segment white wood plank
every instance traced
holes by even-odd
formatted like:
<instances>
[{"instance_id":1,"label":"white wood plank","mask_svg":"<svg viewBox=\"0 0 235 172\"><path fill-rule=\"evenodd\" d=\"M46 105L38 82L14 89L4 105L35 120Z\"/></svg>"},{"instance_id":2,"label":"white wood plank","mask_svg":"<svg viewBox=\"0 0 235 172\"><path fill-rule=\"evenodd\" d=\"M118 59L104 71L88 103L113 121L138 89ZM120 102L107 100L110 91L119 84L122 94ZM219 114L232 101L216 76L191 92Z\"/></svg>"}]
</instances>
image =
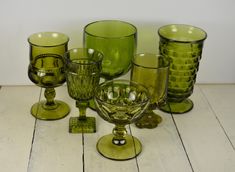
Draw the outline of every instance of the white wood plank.
<instances>
[{"instance_id":1,"label":"white wood plank","mask_svg":"<svg viewBox=\"0 0 235 172\"><path fill-rule=\"evenodd\" d=\"M66 86L56 88L56 99L61 100L67 103L71 107L71 111L69 115L62 119L54 121L47 121L37 120L35 135L31 157L29 167L29 172L67 172L82 171L82 142L80 134L69 134L68 129L69 121L69 117L76 116L78 112L75 106L75 101L69 97Z\"/></svg>"},{"instance_id":2,"label":"white wood plank","mask_svg":"<svg viewBox=\"0 0 235 172\"><path fill-rule=\"evenodd\" d=\"M235 172L235 153L215 116L214 111L210 107L206 99L203 95L199 88L196 85L194 93L191 97L194 103L194 107L192 111L181 115L173 115L179 130L192 165L195 172L210 172L208 171L219 172L223 171L230 172Z\"/></svg>"},{"instance_id":3,"label":"white wood plank","mask_svg":"<svg viewBox=\"0 0 235 172\"><path fill-rule=\"evenodd\" d=\"M177 171L184 172L188 172L192 171L186 155L182 145L176 129L172 119L171 115L157 110L154 111L163 118L162 124L161 122L158 127L154 129L139 129L132 125L133 135L137 137L141 140L143 147L143 151L138 158L139 166L141 171L150 171L173 172Z\"/></svg>"},{"instance_id":4,"label":"white wood plank","mask_svg":"<svg viewBox=\"0 0 235 172\"><path fill-rule=\"evenodd\" d=\"M200 87L202 91L206 97L208 99L209 103L213 109L215 114L220 122L231 142L234 148L235 146L235 98L235 84L230 84L232 85L200 85Z\"/></svg>"},{"instance_id":5,"label":"white wood plank","mask_svg":"<svg viewBox=\"0 0 235 172\"><path fill-rule=\"evenodd\" d=\"M32 136L33 136L34 122L35 120L30 113L31 106L34 102L38 100L39 91L40 91L38 87L34 86L27 86L23 87L19 86L3 86L0 91L0 171L7 172L23 172L27 171L28 162L29 158Z\"/></svg>"}]
</instances>

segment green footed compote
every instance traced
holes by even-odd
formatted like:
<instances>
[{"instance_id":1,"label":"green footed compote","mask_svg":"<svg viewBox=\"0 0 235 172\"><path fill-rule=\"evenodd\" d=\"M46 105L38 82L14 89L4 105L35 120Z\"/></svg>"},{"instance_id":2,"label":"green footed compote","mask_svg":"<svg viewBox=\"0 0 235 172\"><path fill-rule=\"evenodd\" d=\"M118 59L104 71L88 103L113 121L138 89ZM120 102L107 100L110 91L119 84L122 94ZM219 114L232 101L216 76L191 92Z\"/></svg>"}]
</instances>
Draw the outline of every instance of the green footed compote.
<instances>
[{"instance_id":1,"label":"green footed compote","mask_svg":"<svg viewBox=\"0 0 235 172\"><path fill-rule=\"evenodd\" d=\"M93 49L79 48L69 50L65 55L66 71L66 76L68 92L71 97L76 100L76 105L79 110L79 117L71 117L69 123L69 133L92 133L96 132L96 128L95 117L86 117L86 109L90 100L94 97L94 89L99 85L101 66L103 55L99 52Z\"/></svg>"},{"instance_id":2,"label":"green footed compote","mask_svg":"<svg viewBox=\"0 0 235 172\"><path fill-rule=\"evenodd\" d=\"M159 28L158 33L160 37L159 47L160 53L171 61L170 65L168 91L168 105L162 106L161 110L171 113L184 113L190 111L193 107L193 102L188 98L193 92L194 85L196 81L196 76L199 68L199 64L202 54L204 40L207 38L206 32L199 28L193 26L180 24L174 24L168 25Z\"/></svg>"},{"instance_id":3,"label":"green footed compote","mask_svg":"<svg viewBox=\"0 0 235 172\"><path fill-rule=\"evenodd\" d=\"M115 160L126 160L131 159L137 156L142 151L142 146L139 140L135 137L127 134L127 130L125 129L125 125L130 124L138 120L141 116L143 112L148 106L150 100L148 90L143 86L134 82L125 80L111 80L113 81L108 81L101 84L97 87L95 91L95 95L94 99L97 107L97 111L100 116L105 120L111 123L115 124L112 135L111 133L100 138L97 144L97 148L100 154L107 158Z\"/></svg>"},{"instance_id":4,"label":"green footed compote","mask_svg":"<svg viewBox=\"0 0 235 172\"><path fill-rule=\"evenodd\" d=\"M137 40L137 28L133 25L129 23L123 21L113 20L100 20L102 21L97 21L89 24L85 26L84 31L84 47L95 49L103 53L104 57L102 63L102 68L101 77L108 81L121 76L128 72L131 66L131 60L134 56L136 52ZM94 101L90 101L90 107L95 111Z\"/></svg>"},{"instance_id":5,"label":"green footed compote","mask_svg":"<svg viewBox=\"0 0 235 172\"><path fill-rule=\"evenodd\" d=\"M64 117L68 114L70 110L69 106L65 103L58 100L54 100L56 93L54 87L57 87L61 85L66 81L65 76L63 56L67 50L67 46L69 39L67 36L61 33L53 32L42 32L36 33L31 35L28 40L30 47L30 63L28 67L28 75L31 81L37 85L46 89L44 94L47 101L41 101L33 105L31 109L31 114L38 119L45 120L53 120L60 119Z\"/></svg>"},{"instance_id":6,"label":"green footed compote","mask_svg":"<svg viewBox=\"0 0 235 172\"><path fill-rule=\"evenodd\" d=\"M141 53L136 55L132 61L131 80L141 84L148 88L149 92L151 96L150 103L150 105L144 113L141 119L136 122L135 123L137 127L142 128L153 128L157 127L159 123L161 123L162 119L161 116L153 112L154 109L162 105L166 102L167 94L168 72L169 74L169 61L168 59L163 57L163 56L150 53Z\"/></svg>"}]
</instances>

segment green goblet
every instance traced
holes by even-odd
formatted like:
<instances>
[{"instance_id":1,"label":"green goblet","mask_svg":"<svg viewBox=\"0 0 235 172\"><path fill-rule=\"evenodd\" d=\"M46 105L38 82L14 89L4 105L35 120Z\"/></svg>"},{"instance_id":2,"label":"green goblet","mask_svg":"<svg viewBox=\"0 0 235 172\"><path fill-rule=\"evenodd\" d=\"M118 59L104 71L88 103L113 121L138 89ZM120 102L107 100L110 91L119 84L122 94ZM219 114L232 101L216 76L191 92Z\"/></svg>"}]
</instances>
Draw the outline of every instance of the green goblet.
<instances>
[{"instance_id":1,"label":"green goblet","mask_svg":"<svg viewBox=\"0 0 235 172\"><path fill-rule=\"evenodd\" d=\"M113 80L102 83L95 91L95 95L94 99L97 106L97 111L100 116L105 120L116 125L113 130L113 134L106 135L100 138L97 144L97 148L100 154L107 158L115 160L127 160L136 157L141 152L142 148L141 142L135 137L127 134L127 130L125 129L125 125L130 124L134 122L140 118L142 113L147 107L149 103L149 94L147 89L143 86L134 82L125 80Z\"/></svg>"},{"instance_id":2,"label":"green goblet","mask_svg":"<svg viewBox=\"0 0 235 172\"><path fill-rule=\"evenodd\" d=\"M136 52L137 40L137 30L135 26L129 23L123 21L113 20L104 20L100 21L96 21L85 26L84 31L84 47L95 49L103 53L104 57L102 64L102 69L101 76L106 80L111 80L120 76L128 72L131 66L131 60L134 56ZM94 102L90 101L90 107L95 110Z\"/></svg>"},{"instance_id":3,"label":"green goblet","mask_svg":"<svg viewBox=\"0 0 235 172\"><path fill-rule=\"evenodd\" d=\"M168 112L175 113L184 113L190 111L193 107L193 102L188 98L193 92L194 85L196 81L196 76L199 68L199 64L202 54L203 45L204 41L207 37L206 32L199 28L193 26L180 24L173 24L171 25L167 25L159 28L158 33L160 37L159 49L161 54L170 59L171 62L170 67L169 75L168 94L168 103L170 104L161 107L161 110Z\"/></svg>"},{"instance_id":4,"label":"green goblet","mask_svg":"<svg viewBox=\"0 0 235 172\"><path fill-rule=\"evenodd\" d=\"M79 110L79 117L71 117L69 121L69 133L92 133L96 132L96 128L95 117L86 117L86 109L88 105L89 100L93 99L95 87L99 85L101 66L103 55L99 52L93 49L80 48L76 48L72 49L65 53L66 72L66 76L68 92L71 97L76 100L76 105Z\"/></svg>"},{"instance_id":5,"label":"green goblet","mask_svg":"<svg viewBox=\"0 0 235 172\"><path fill-rule=\"evenodd\" d=\"M67 36L61 33L53 32L42 32L36 33L31 35L28 40L30 47L30 63L28 67L28 75L31 81L37 85L46 89L44 94L47 101L41 101L33 105L31 109L31 114L38 119L45 120L53 120L60 119L64 117L68 114L70 110L69 106L65 103L58 100L54 100L56 93L54 87L57 87L61 85L66 81L65 76L63 56L67 50L67 46L69 39Z\"/></svg>"},{"instance_id":6,"label":"green goblet","mask_svg":"<svg viewBox=\"0 0 235 172\"><path fill-rule=\"evenodd\" d=\"M144 113L144 114L141 118L141 119L135 122L136 126L140 128L155 128L162 120L161 116L160 116L152 111L156 108L164 104L165 104L167 95L167 85L168 81L169 65L169 60L160 55L153 54L149 53L141 53L136 55L132 61L131 80L141 84L145 86L148 89L151 96L150 103L150 105Z\"/></svg>"}]
</instances>

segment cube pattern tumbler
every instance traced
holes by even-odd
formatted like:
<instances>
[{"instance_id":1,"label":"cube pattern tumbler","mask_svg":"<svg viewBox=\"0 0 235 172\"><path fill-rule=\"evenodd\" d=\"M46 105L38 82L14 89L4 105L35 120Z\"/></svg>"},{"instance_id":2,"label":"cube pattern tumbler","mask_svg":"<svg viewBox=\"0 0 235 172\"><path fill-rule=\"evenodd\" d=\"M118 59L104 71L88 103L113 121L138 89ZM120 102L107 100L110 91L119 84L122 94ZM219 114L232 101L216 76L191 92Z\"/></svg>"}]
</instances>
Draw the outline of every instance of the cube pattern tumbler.
<instances>
[{"instance_id":1,"label":"cube pattern tumbler","mask_svg":"<svg viewBox=\"0 0 235 172\"><path fill-rule=\"evenodd\" d=\"M159 44L159 48L160 54L170 59L169 79L168 88L168 104L160 108L164 111L174 113L184 113L190 111L193 107L193 102L188 98L193 92L194 85L196 81L196 76L199 68L199 64L202 54L204 40L207 38L206 32L199 28L193 26L181 24L174 24L170 25L162 26L158 31L160 39Z\"/></svg>"}]
</instances>

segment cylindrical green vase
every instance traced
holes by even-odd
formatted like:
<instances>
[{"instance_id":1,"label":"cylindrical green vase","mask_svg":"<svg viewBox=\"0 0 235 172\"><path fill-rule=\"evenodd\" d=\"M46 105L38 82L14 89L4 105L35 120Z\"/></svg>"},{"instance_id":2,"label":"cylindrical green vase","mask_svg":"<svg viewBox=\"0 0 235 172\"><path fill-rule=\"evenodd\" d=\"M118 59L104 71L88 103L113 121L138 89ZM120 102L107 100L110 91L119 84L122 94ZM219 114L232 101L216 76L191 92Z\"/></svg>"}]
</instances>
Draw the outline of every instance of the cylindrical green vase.
<instances>
[{"instance_id":1,"label":"cylindrical green vase","mask_svg":"<svg viewBox=\"0 0 235 172\"><path fill-rule=\"evenodd\" d=\"M190 111L193 107L193 102L188 98L193 92L194 85L196 81L196 76L199 68L199 64L202 54L204 40L207 38L207 33L203 30L197 27L181 24L173 24L169 25L165 25L158 29L158 33L160 38L159 44L159 48L160 54L170 59L169 81L168 86L168 103L160 109L167 112L176 113L184 113Z\"/></svg>"}]
</instances>

